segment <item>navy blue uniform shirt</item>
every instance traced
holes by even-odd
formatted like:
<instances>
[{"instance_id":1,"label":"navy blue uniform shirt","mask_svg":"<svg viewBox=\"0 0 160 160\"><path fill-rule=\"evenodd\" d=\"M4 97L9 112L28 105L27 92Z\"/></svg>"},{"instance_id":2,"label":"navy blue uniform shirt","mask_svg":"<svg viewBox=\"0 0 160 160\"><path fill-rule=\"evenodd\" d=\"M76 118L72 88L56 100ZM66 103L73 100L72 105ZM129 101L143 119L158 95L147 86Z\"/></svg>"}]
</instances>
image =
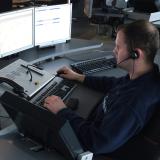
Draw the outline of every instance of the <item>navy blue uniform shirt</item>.
<instances>
[{"instance_id":1,"label":"navy blue uniform shirt","mask_svg":"<svg viewBox=\"0 0 160 160\"><path fill-rule=\"evenodd\" d=\"M134 80L130 80L128 75L124 77L119 78L109 77L95 77L87 76L84 81L84 84L89 87L100 91L105 93L105 96L102 102L97 107L92 116L87 119L84 119L76 114L75 112L68 108L62 110L57 114L69 121L81 143L84 148L91 151L95 154L105 154L110 153L114 151L129 140L130 138L139 133L151 117L156 107L160 106L160 84L159 73L155 68L151 72L147 73L140 77Z\"/></svg>"}]
</instances>

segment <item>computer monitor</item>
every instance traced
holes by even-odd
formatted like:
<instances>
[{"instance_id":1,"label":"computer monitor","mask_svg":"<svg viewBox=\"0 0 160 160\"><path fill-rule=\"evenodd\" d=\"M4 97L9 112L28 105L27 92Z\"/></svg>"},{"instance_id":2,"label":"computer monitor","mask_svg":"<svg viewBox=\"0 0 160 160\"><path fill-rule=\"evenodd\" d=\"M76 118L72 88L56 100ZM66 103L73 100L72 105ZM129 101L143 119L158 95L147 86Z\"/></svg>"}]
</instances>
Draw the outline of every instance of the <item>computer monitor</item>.
<instances>
[{"instance_id":1,"label":"computer monitor","mask_svg":"<svg viewBox=\"0 0 160 160\"><path fill-rule=\"evenodd\" d=\"M8 12L0 14L0 58L14 54L32 47L34 46L33 29L33 8L28 8L30 9L23 9L15 11Z\"/></svg>"},{"instance_id":2,"label":"computer monitor","mask_svg":"<svg viewBox=\"0 0 160 160\"><path fill-rule=\"evenodd\" d=\"M45 47L48 46L66 42L66 41L71 39L71 27L72 9L72 5L70 4L62 4L60 5L44 6L35 8L35 46Z\"/></svg>"}]
</instances>

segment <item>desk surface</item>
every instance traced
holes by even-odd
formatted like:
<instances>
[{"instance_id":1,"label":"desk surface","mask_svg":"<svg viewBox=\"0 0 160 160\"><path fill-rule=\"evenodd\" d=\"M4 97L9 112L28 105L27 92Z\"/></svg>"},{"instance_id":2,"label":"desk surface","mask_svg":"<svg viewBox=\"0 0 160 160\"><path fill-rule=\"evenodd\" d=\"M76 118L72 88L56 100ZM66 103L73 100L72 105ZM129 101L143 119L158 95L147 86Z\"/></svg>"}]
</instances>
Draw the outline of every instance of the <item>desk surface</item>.
<instances>
[{"instance_id":1,"label":"desk surface","mask_svg":"<svg viewBox=\"0 0 160 160\"><path fill-rule=\"evenodd\" d=\"M30 49L23 52L19 55L19 59L20 58L27 61L32 63L36 63L48 59L54 58L55 56L64 55L64 54L76 52L81 51L93 49L101 47L103 44L102 42L89 40L76 39L72 38L69 42L65 43L58 44L54 47L42 48L41 49L35 48Z\"/></svg>"},{"instance_id":2,"label":"desk surface","mask_svg":"<svg viewBox=\"0 0 160 160\"><path fill-rule=\"evenodd\" d=\"M33 147L35 146L35 143L29 139L23 137L19 135L15 126L13 124L5 129L0 131L0 148L1 148L0 153L3 151L3 155L2 153L1 156L2 159L2 155L5 157L3 160L45 160L65 160L65 159L62 155L58 154L55 150L46 150L46 149L38 151L38 152L33 151L32 148ZM1 147L4 147L3 150ZM6 144L7 143L8 141L8 144ZM6 145L5 147L5 143Z\"/></svg>"},{"instance_id":3,"label":"desk surface","mask_svg":"<svg viewBox=\"0 0 160 160\"><path fill-rule=\"evenodd\" d=\"M23 51L16 55L16 54L11 55L11 57L5 57L2 59L0 59L0 68L2 68L6 66L14 61L18 59L20 59L24 60L33 64L36 63L44 61L48 59L54 59L55 56L60 56L71 53L82 52L86 50L90 50L102 47L103 45L103 43L99 41L93 40L94 41L90 40L78 39L72 38L68 43L64 43L58 44L54 47L50 47L44 48L39 49L36 47Z\"/></svg>"},{"instance_id":4,"label":"desk surface","mask_svg":"<svg viewBox=\"0 0 160 160\"><path fill-rule=\"evenodd\" d=\"M0 139L7 140L5 139L10 140L18 147L18 152L15 152L14 156L16 154L18 159L20 154L24 153L24 157L27 157L27 160L65 160L65 157L64 157L56 152L55 151L51 151L43 150L39 152L34 152L30 150L30 144L22 139L19 135L14 126L12 126L8 128L0 131ZM102 94L85 87L79 84L78 86L73 92L71 96L79 99L79 106L77 111L75 112L85 118L89 114L92 109L98 102L102 97ZM40 65L43 65L44 69L51 73L55 72L58 68L63 66L64 65L68 65L72 62L71 59L66 59L65 57L60 59L49 61L51 62L45 62ZM95 51L95 53L87 52L84 51L82 55L82 52L70 54L66 55L69 56L74 56L71 58L78 57L78 59L84 59L84 56L87 60L89 56L92 57L101 56L101 54L108 54L108 52L104 53L104 52ZM117 75L119 76L123 74L125 72L120 72L122 71L118 69L115 69L106 71L97 74L99 75L106 74L109 76Z\"/></svg>"}]
</instances>

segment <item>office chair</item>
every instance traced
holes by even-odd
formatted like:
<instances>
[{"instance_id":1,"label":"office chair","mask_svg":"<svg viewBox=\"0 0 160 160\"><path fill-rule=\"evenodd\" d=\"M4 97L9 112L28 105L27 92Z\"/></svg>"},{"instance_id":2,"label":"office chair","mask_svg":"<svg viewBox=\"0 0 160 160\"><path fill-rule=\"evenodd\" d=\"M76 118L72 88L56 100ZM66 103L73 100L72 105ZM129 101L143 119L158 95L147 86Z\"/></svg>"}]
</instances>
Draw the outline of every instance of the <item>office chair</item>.
<instances>
[{"instance_id":1,"label":"office chair","mask_svg":"<svg viewBox=\"0 0 160 160\"><path fill-rule=\"evenodd\" d=\"M96 157L95 160L136 160L160 160L160 106L158 106L149 122L148 123L140 133L132 138L125 144L121 147L112 153L110 154L99 156ZM110 156L110 159L109 158Z\"/></svg>"},{"instance_id":2,"label":"office chair","mask_svg":"<svg viewBox=\"0 0 160 160\"><path fill-rule=\"evenodd\" d=\"M117 30L118 25L123 24L125 16L122 11L122 10L117 8L111 7L104 8L105 4L105 1L103 0L101 6L103 7L99 8L94 8L93 5L93 0L85 0L85 4L89 3L88 4L88 9L86 6L85 9L84 8L85 12L85 13L89 13L87 15L90 20L91 23L99 25L97 27L97 32L99 35L100 31L100 27L101 25L105 26L106 25L110 25L112 28L112 33L111 35L114 39L116 32L116 28Z\"/></svg>"}]
</instances>

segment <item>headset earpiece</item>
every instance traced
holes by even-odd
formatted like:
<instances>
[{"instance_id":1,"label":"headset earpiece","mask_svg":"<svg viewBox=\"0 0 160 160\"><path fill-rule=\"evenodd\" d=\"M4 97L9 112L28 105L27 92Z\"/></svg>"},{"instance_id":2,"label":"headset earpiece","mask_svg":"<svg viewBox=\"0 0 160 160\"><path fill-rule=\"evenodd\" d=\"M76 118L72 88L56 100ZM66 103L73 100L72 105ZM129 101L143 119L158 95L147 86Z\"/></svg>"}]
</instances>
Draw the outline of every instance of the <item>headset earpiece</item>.
<instances>
[{"instance_id":1,"label":"headset earpiece","mask_svg":"<svg viewBox=\"0 0 160 160\"><path fill-rule=\"evenodd\" d=\"M132 59L138 59L139 57L139 55L137 51L132 51L130 57Z\"/></svg>"},{"instance_id":2,"label":"headset earpiece","mask_svg":"<svg viewBox=\"0 0 160 160\"><path fill-rule=\"evenodd\" d=\"M118 63L116 64L118 65L125 61L129 59L134 59L132 60L140 58L139 57L139 53L136 51L132 51L131 53L130 51L130 56L124 59Z\"/></svg>"}]
</instances>

